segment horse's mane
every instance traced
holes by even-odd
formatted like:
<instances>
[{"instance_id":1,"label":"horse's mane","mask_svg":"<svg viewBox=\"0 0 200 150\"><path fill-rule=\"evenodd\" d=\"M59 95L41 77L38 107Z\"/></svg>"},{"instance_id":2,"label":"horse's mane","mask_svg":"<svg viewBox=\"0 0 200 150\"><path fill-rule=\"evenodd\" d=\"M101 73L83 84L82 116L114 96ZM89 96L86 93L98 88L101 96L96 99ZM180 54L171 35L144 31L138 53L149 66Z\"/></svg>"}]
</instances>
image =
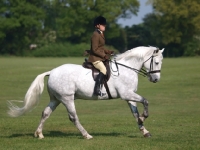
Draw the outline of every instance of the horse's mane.
<instances>
[{"instance_id":1,"label":"horse's mane","mask_svg":"<svg viewBox=\"0 0 200 150\"><path fill-rule=\"evenodd\" d=\"M118 60L124 59L128 59L130 57L137 57L139 59L144 58L144 57L152 54L154 50L156 50L159 48L150 46L148 47L141 46L139 47L138 47L128 50L125 52L117 55L115 59Z\"/></svg>"}]
</instances>

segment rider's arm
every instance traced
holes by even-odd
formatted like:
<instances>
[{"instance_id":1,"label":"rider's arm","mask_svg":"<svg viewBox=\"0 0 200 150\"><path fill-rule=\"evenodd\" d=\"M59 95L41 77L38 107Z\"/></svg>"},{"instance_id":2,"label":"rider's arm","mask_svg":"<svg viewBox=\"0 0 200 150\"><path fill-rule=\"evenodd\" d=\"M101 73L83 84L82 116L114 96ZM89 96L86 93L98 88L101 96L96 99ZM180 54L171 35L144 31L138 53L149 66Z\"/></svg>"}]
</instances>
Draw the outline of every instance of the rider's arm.
<instances>
[{"instance_id":1,"label":"rider's arm","mask_svg":"<svg viewBox=\"0 0 200 150\"><path fill-rule=\"evenodd\" d=\"M103 47L99 45L101 44L99 42L100 38L99 40L100 36L98 32L94 32L94 33L91 39L91 49L95 55L100 56L98 57L104 58L106 55Z\"/></svg>"}]
</instances>

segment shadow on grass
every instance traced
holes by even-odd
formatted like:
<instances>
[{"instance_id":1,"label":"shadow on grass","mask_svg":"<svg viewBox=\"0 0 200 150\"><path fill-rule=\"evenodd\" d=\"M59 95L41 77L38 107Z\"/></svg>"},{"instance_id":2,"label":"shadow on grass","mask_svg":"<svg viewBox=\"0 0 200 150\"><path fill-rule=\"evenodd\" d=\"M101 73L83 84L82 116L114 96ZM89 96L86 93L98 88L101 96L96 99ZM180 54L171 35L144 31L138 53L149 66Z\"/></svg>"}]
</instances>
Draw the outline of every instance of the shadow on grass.
<instances>
[{"instance_id":1,"label":"shadow on grass","mask_svg":"<svg viewBox=\"0 0 200 150\"><path fill-rule=\"evenodd\" d=\"M26 133L28 134L13 134L9 136L8 137L8 138L12 138L23 137L33 137L34 136L33 132L32 134L30 133ZM1 135L1 137L2 137L2 136Z\"/></svg>"},{"instance_id":2,"label":"shadow on grass","mask_svg":"<svg viewBox=\"0 0 200 150\"><path fill-rule=\"evenodd\" d=\"M50 131L47 133L43 133L44 135L44 137L76 137L83 138L81 134L79 133L67 133L59 131ZM98 133L94 132L96 133L89 133L93 136L100 137L100 136L105 137L113 137L126 136L130 138L136 138L136 136L127 136L126 134L114 132L108 133ZM13 134L10 136L8 136L8 138L12 138L23 137L27 136L28 137L34 137L34 134L32 133L27 133L23 134Z\"/></svg>"}]
</instances>

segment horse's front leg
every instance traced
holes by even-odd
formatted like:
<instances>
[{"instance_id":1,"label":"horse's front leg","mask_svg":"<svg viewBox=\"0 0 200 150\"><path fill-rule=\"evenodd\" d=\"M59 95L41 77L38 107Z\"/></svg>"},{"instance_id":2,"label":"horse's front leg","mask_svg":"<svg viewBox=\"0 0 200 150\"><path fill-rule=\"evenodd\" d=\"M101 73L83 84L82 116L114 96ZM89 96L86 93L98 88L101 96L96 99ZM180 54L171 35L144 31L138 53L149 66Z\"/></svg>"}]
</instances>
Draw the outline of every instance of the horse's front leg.
<instances>
[{"instance_id":1,"label":"horse's front leg","mask_svg":"<svg viewBox=\"0 0 200 150\"><path fill-rule=\"evenodd\" d=\"M121 99L128 101L137 102L142 103L144 107L144 109L143 113L140 117L140 118L143 123L145 119L149 116L148 109L148 101L143 97L131 91L123 91L122 94L120 94Z\"/></svg>"},{"instance_id":2,"label":"horse's front leg","mask_svg":"<svg viewBox=\"0 0 200 150\"><path fill-rule=\"evenodd\" d=\"M144 127L143 123L143 119L142 121L140 116L139 118L139 112L138 111L136 102L130 101L128 101L128 104L134 117L135 117L136 121L138 124L139 129L142 133L144 137L150 137L151 135L148 130Z\"/></svg>"},{"instance_id":3,"label":"horse's front leg","mask_svg":"<svg viewBox=\"0 0 200 150\"><path fill-rule=\"evenodd\" d=\"M130 107L132 112L138 123L140 131L142 131L142 132L145 137L149 137L151 136L149 132L150 131L147 131L143 125L144 120L149 116L148 111L148 101L143 97L137 94L131 90L130 89L125 91L124 92L124 88L123 90L119 91L121 99L126 100L128 103ZM144 110L141 116L139 116L139 113L137 109L136 102L142 103L144 107Z\"/></svg>"}]
</instances>

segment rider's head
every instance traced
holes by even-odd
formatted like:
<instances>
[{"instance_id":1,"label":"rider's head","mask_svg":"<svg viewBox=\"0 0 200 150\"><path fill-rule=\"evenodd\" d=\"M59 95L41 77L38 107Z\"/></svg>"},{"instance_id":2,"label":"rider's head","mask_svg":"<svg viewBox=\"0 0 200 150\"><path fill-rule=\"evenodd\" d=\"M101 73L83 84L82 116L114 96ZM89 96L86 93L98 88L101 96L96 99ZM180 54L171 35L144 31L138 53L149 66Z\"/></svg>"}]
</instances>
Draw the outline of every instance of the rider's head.
<instances>
[{"instance_id":1,"label":"rider's head","mask_svg":"<svg viewBox=\"0 0 200 150\"><path fill-rule=\"evenodd\" d=\"M106 23L106 19L103 17L101 16L99 16L95 18L94 21L94 27L102 31L105 31Z\"/></svg>"}]
</instances>

